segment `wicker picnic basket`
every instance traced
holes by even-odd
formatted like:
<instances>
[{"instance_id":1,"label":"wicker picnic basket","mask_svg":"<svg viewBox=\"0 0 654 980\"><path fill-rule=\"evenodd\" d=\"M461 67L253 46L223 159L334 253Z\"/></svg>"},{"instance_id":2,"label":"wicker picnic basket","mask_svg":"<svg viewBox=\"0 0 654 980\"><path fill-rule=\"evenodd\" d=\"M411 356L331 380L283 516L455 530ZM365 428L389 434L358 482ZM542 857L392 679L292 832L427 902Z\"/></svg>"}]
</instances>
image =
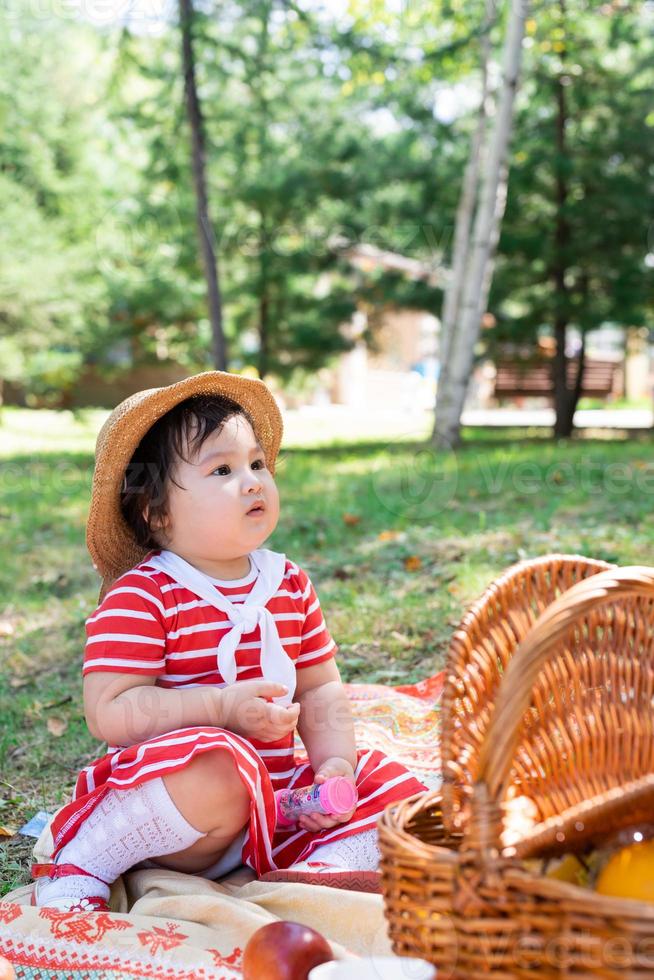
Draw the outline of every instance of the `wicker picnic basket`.
<instances>
[{"instance_id":1,"label":"wicker picnic basket","mask_svg":"<svg viewBox=\"0 0 654 980\"><path fill-rule=\"evenodd\" d=\"M538 618L555 599L581 580L613 567L605 562L576 555L553 554L520 562L510 568L488 586L480 598L465 614L450 643L442 702L442 760L443 782L441 790L444 821L449 832L454 832L461 824L464 801L469 798L477 775L474 765L482 746L503 674L517 647L525 638Z\"/></svg>"},{"instance_id":2,"label":"wicker picnic basket","mask_svg":"<svg viewBox=\"0 0 654 980\"><path fill-rule=\"evenodd\" d=\"M424 793L388 807L379 823L383 896L390 937L397 955L423 957L439 967L439 979L472 980L483 977L614 978L637 980L654 977L654 904L612 898L542 875L528 859L598 846L610 832L654 821L654 568L599 568L589 560L553 556L540 560L538 575L549 565L548 587L553 598L563 565L574 575L571 562L578 561L577 583L554 598L538 617L541 602L526 589L522 611L518 597L522 578L535 574L532 562L513 569L484 594L509 597L503 627L501 601L491 613L481 601L464 620L449 657L443 746L447 780L441 791ZM511 800L527 798L537 817L516 839L508 840ZM474 631L486 617L492 629ZM464 656L466 630L473 637Z\"/></svg>"}]
</instances>

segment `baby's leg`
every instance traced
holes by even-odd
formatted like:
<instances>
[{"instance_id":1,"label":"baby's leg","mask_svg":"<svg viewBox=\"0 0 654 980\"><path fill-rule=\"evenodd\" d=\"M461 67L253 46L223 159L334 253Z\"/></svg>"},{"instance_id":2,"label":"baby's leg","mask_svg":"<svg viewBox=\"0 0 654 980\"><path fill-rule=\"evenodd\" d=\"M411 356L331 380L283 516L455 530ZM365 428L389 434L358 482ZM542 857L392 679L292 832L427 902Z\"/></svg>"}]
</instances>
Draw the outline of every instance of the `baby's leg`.
<instances>
[{"instance_id":1,"label":"baby's leg","mask_svg":"<svg viewBox=\"0 0 654 980\"><path fill-rule=\"evenodd\" d=\"M80 826L76 834L57 854L55 869L42 869L35 892L35 904L68 909L78 906L77 900L93 897L98 908L109 898L109 885L121 874L149 859L172 869L190 872L202 871L212 865L247 824L249 817L249 794L240 779L235 762L226 750L215 749L197 755L185 768L162 778L157 776L137 786L122 790L110 789Z\"/></svg>"},{"instance_id":2,"label":"baby's leg","mask_svg":"<svg viewBox=\"0 0 654 980\"><path fill-rule=\"evenodd\" d=\"M241 779L231 754L225 751L215 750L197 755L187 767L162 778L167 790L179 811L188 822L206 835L188 848L156 858L156 863L164 867L191 873L204 870L217 861L248 822L250 809L250 796Z\"/></svg>"}]
</instances>

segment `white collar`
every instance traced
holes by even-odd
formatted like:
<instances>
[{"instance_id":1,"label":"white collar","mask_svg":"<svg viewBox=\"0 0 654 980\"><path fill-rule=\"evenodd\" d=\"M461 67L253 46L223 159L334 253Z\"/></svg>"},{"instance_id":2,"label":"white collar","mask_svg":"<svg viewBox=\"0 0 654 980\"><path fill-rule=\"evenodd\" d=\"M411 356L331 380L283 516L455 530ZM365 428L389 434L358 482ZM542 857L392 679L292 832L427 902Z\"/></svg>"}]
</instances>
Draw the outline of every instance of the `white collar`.
<instances>
[{"instance_id":1,"label":"white collar","mask_svg":"<svg viewBox=\"0 0 654 980\"><path fill-rule=\"evenodd\" d=\"M174 553L166 550L148 559L147 563L160 570L228 616L232 627L220 640L217 651L218 670L227 684L234 684L237 679L235 653L243 634L253 631L259 625L261 637L261 668L264 679L286 685L289 694L274 698L276 703L291 704L294 695L296 683L295 665L281 643L275 621L266 604L275 595L284 579L286 555L265 549L258 549L249 555L259 574L251 591L246 595L243 603L234 603L220 592L208 576Z\"/></svg>"}]
</instances>

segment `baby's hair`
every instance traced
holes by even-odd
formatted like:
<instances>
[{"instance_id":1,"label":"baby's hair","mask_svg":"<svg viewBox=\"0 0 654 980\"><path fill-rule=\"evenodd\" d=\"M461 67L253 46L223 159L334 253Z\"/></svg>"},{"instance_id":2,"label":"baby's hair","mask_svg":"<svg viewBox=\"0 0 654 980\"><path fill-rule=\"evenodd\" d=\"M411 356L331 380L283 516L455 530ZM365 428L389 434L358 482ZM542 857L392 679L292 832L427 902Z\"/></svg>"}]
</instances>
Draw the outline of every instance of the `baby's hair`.
<instances>
[{"instance_id":1,"label":"baby's hair","mask_svg":"<svg viewBox=\"0 0 654 980\"><path fill-rule=\"evenodd\" d=\"M125 472L120 500L123 517L133 532L139 545L150 550L161 547L152 528L163 524L167 515L168 493L168 478L176 483L172 475L178 459L189 462L186 451L196 454L211 434L220 430L226 421L236 415L242 415L253 426L252 419L241 405L224 396L198 395L182 401L159 419L147 432L136 449ZM143 515L147 507L147 518Z\"/></svg>"}]
</instances>

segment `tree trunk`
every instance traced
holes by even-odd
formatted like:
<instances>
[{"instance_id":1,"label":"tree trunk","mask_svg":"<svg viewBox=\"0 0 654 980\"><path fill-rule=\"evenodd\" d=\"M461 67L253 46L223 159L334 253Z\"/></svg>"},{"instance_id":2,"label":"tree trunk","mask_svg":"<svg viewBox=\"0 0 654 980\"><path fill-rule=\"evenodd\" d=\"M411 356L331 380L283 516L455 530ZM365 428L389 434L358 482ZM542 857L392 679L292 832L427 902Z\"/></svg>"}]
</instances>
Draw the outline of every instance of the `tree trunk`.
<instances>
[{"instance_id":1,"label":"tree trunk","mask_svg":"<svg viewBox=\"0 0 654 980\"><path fill-rule=\"evenodd\" d=\"M269 355L268 334L269 312L269 301L267 288L267 284L263 283L264 287L259 296L259 340L258 369L259 377L263 380L266 376L269 369Z\"/></svg>"},{"instance_id":2,"label":"tree trunk","mask_svg":"<svg viewBox=\"0 0 654 980\"><path fill-rule=\"evenodd\" d=\"M630 351L630 337L631 329L628 327L624 327L623 355L622 356L623 369L622 374L622 398L626 401L628 401L630 396L630 386L628 382L628 376L627 367Z\"/></svg>"},{"instance_id":3,"label":"tree trunk","mask_svg":"<svg viewBox=\"0 0 654 980\"><path fill-rule=\"evenodd\" d=\"M567 386L556 407L556 417L554 427L554 434L556 438L570 438L573 432L573 424L575 411L581 394L583 383L583 376L585 365L585 334L582 333L582 342L578 359L574 382L572 387ZM562 333L557 335L557 349L555 360L559 357L559 343L562 350L565 350L565 327L563 327ZM572 359L565 357L566 377Z\"/></svg>"},{"instance_id":4,"label":"tree trunk","mask_svg":"<svg viewBox=\"0 0 654 980\"><path fill-rule=\"evenodd\" d=\"M582 332L582 346L575 383L570 387L568 378L569 360L566 352L567 342L567 328L569 320L569 301L567 279L571 231L566 215L568 184L564 168L564 162L567 156L566 136L567 110L565 86L560 76L556 82L557 115L556 132L557 161L556 166L556 215L554 260L552 272L556 298L554 322L554 331L556 350L552 366L555 413L554 435L558 438L568 438L572 435L574 414L582 388L585 357L585 340ZM558 0L563 19L565 16L565 0Z\"/></svg>"},{"instance_id":5,"label":"tree trunk","mask_svg":"<svg viewBox=\"0 0 654 980\"><path fill-rule=\"evenodd\" d=\"M527 0L509 4L508 24L503 54L503 83L489 148L472 238L470 256L455 330L453 334L449 357L448 410L439 412L436 417L433 439L436 445L444 448L456 446L460 440L460 421L474 358L474 348L478 338L481 318L490 286L493 258L505 205L508 169L506 162L521 60L522 42L528 6Z\"/></svg>"},{"instance_id":6,"label":"tree trunk","mask_svg":"<svg viewBox=\"0 0 654 980\"><path fill-rule=\"evenodd\" d=\"M213 340L213 359L216 370L227 370L227 350L222 321L222 306L217 261L214 244L214 236L209 214L205 164L206 157L204 123L202 111L197 91L193 42L194 7L193 0L179 0L179 8L186 107L191 132L192 152L192 165L196 202L196 216L200 248L207 287L208 308Z\"/></svg>"},{"instance_id":7,"label":"tree trunk","mask_svg":"<svg viewBox=\"0 0 654 980\"><path fill-rule=\"evenodd\" d=\"M457 211L453 242L450 276L444 299L441 321L440 348L439 356L440 368L436 398L436 415L448 412L449 390L449 365L452 338L459 312L459 307L469 253L470 231L476 204L483 144L488 114L488 66L491 48L490 35L496 12L496 0L486 0L486 6L481 47L481 95L476 127L471 142L469 158L466 167Z\"/></svg>"},{"instance_id":8,"label":"tree trunk","mask_svg":"<svg viewBox=\"0 0 654 980\"><path fill-rule=\"evenodd\" d=\"M268 166L269 154L268 133L270 124L270 114L266 90L266 73L270 31L271 3L264 3L260 9L260 25L256 66L253 84L258 116L257 136L260 174L264 172ZM260 204L259 209L260 242L259 247L258 319L259 348L258 371L260 378L264 379L268 374L270 362L270 297L269 250L271 245L267 211L265 204Z\"/></svg>"}]
</instances>

